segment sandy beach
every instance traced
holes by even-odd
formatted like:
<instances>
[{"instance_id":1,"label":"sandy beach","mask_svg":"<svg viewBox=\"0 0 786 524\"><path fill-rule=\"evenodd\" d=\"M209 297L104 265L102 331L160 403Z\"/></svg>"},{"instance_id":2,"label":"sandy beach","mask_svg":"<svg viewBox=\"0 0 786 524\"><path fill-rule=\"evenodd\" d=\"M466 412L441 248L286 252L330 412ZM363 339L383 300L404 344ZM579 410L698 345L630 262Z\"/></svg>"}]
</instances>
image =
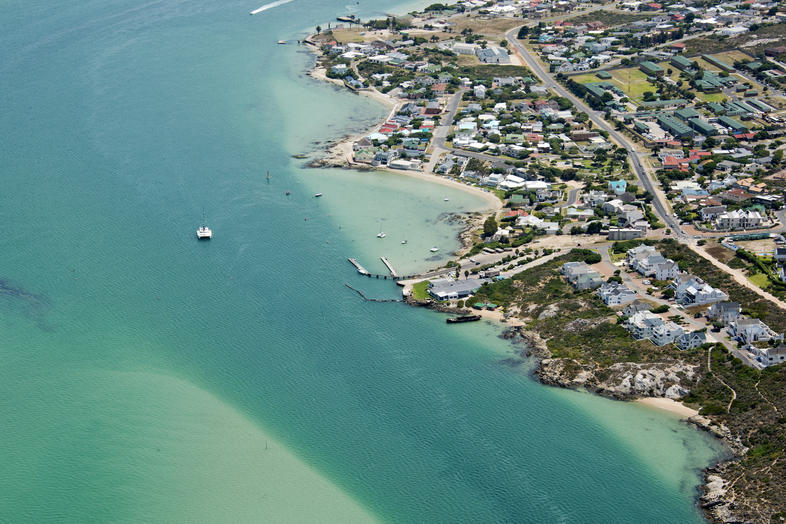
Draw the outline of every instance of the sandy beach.
<instances>
[{"instance_id":1,"label":"sandy beach","mask_svg":"<svg viewBox=\"0 0 786 524\"><path fill-rule=\"evenodd\" d=\"M680 418L685 419L698 415L698 411L688 407L682 403L672 399L659 397L646 397L635 400L635 402L654 408L670 412L679 416Z\"/></svg>"},{"instance_id":2,"label":"sandy beach","mask_svg":"<svg viewBox=\"0 0 786 524\"><path fill-rule=\"evenodd\" d=\"M406 176L415 178L429 182L455 188L472 194L476 196L481 197L491 210L497 211L503 207L503 204L495 194L475 186L471 186L454 180L436 175L413 171L398 170L375 168L375 170L402 176Z\"/></svg>"},{"instance_id":3,"label":"sandy beach","mask_svg":"<svg viewBox=\"0 0 786 524\"><path fill-rule=\"evenodd\" d=\"M403 176L407 176L434 183L462 190L481 198L490 210L497 211L502 208L503 204L497 196L492 192L433 174L414 171L395 170L386 168L372 167L365 164L361 164L353 162L353 144L357 141L379 129L386 120L393 116L398 107L406 101L394 97L380 92L375 89L371 88L355 91L360 95L369 97L389 107L391 111L387 117L367 130L356 134L345 136L330 146L323 157L318 160L326 165L335 165L339 167L344 167L378 171ZM344 87L344 82L327 77L325 68L317 65L308 72L309 76L320 81L326 81L338 86ZM318 56L320 51L315 51Z\"/></svg>"}]
</instances>

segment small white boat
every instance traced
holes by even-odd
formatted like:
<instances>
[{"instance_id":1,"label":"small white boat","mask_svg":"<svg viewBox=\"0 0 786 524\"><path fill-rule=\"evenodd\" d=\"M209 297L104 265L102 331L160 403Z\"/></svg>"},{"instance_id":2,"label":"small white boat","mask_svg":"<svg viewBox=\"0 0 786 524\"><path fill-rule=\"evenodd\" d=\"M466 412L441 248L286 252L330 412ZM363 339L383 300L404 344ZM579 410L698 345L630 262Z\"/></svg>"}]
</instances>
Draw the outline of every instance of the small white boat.
<instances>
[{"instance_id":1,"label":"small white boat","mask_svg":"<svg viewBox=\"0 0 786 524\"><path fill-rule=\"evenodd\" d=\"M387 235L383 232L381 231L377 234L377 238L385 238L386 236Z\"/></svg>"},{"instance_id":2,"label":"small white boat","mask_svg":"<svg viewBox=\"0 0 786 524\"><path fill-rule=\"evenodd\" d=\"M429 250L432 252L436 252L440 249L437 247L433 247Z\"/></svg>"},{"instance_id":3,"label":"small white boat","mask_svg":"<svg viewBox=\"0 0 786 524\"><path fill-rule=\"evenodd\" d=\"M212 230L205 226L201 226L197 231L197 235L198 239L202 240L205 239L211 239L212 237Z\"/></svg>"},{"instance_id":4,"label":"small white boat","mask_svg":"<svg viewBox=\"0 0 786 524\"><path fill-rule=\"evenodd\" d=\"M407 244L407 240L403 240L402 239L401 244Z\"/></svg>"},{"instance_id":5,"label":"small white boat","mask_svg":"<svg viewBox=\"0 0 786 524\"><path fill-rule=\"evenodd\" d=\"M204 240L212 238L212 230L207 227L205 219L205 214L203 209L203 220L202 226L198 228L196 233L199 240Z\"/></svg>"},{"instance_id":6,"label":"small white boat","mask_svg":"<svg viewBox=\"0 0 786 524\"><path fill-rule=\"evenodd\" d=\"M444 198L445 203L446 202L449 201L449 198L445 197L447 198Z\"/></svg>"},{"instance_id":7,"label":"small white boat","mask_svg":"<svg viewBox=\"0 0 786 524\"><path fill-rule=\"evenodd\" d=\"M317 193L313 196L316 198L320 197L324 194L320 193Z\"/></svg>"},{"instance_id":8,"label":"small white boat","mask_svg":"<svg viewBox=\"0 0 786 524\"><path fill-rule=\"evenodd\" d=\"M284 45L288 43L284 40L279 40L278 43L280 45Z\"/></svg>"}]
</instances>

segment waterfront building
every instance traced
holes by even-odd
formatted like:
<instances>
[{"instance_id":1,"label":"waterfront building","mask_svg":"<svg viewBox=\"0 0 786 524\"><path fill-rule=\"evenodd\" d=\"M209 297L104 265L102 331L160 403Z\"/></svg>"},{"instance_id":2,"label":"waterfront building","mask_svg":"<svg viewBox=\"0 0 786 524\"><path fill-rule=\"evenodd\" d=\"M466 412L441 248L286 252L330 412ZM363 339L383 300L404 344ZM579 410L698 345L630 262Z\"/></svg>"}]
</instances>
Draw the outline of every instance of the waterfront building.
<instances>
[{"instance_id":1,"label":"waterfront building","mask_svg":"<svg viewBox=\"0 0 786 524\"><path fill-rule=\"evenodd\" d=\"M601 276L584 262L567 262L561 267L560 271L574 287L577 290L595 289L603 284Z\"/></svg>"},{"instance_id":2,"label":"waterfront building","mask_svg":"<svg viewBox=\"0 0 786 524\"><path fill-rule=\"evenodd\" d=\"M473 278L462 280L456 280L448 278L435 280L429 283L428 292L432 297L440 301L447 300L464 298L474 293L485 283L490 282L490 279L480 278Z\"/></svg>"},{"instance_id":3,"label":"waterfront building","mask_svg":"<svg viewBox=\"0 0 786 524\"><path fill-rule=\"evenodd\" d=\"M598 295L605 304L609 306L615 306L628 304L636 300L637 294L633 291L623 284L615 282L605 282L597 291Z\"/></svg>"},{"instance_id":4,"label":"waterfront building","mask_svg":"<svg viewBox=\"0 0 786 524\"><path fill-rule=\"evenodd\" d=\"M684 350L693 349L701 346L706 343L706 333L703 331L696 331L692 332L685 332L677 337L674 341L675 344L679 349Z\"/></svg>"}]
</instances>

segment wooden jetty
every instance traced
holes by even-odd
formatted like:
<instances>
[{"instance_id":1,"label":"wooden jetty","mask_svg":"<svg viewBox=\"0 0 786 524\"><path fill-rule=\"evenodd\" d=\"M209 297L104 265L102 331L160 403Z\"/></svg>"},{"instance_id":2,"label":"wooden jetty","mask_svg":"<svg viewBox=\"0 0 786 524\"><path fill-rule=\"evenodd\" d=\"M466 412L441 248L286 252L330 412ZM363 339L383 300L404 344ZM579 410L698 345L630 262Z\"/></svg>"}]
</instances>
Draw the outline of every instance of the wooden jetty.
<instances>
[{"instance_id":1,"label":"wooden jetty","mask_svg":"<svg viewBox=\"0 0 786 524\"><path fill-rule=\"evenodd\" d=\"M362 275L366 276L370 276L370 272L367 270L362 266L353 258L348 258L348 260L352 265L356 267L357 271Z\"/></svg>"},{"instance_id":2,"label":"wooden jetty","mask_svg":"<svg viewBox=\"0 0 786 524\"><path fill-rule=\"evenodd\" d=\"M381 279L389 279L397 281L401 279L408 280L416 277L414 275L408 276L404 276L398 275L392 265L387 259L386 257L380 257L387 267L391 275L384 275L372 273L363 267L356 259L352 258L347 259L357 270L359 274L372 278Z\"/></svg>"},{"instance_id":3,"label":"wooden jetty","mask_svg":"<svg viewBox=\"0 0 786 524\"><path fill-rule=\"evenodd\" d=\"M394 279L399 277L398 276L398 275L390 262L385 256L379 257L388 269L391 275Z\"/></svg>"},{"instance_id":4,"label":"wooden jetty","mask_svg":"<svg viewBox=\"0 0 786 524\"><path fill-rule=\"evenodd\" d=\"M388 299L368 298L364 293L348 284L348 283L343 284L351 290L355 292L365 301L369 302L388 303L399 303L404 301L401 299Z\"/></svg>"}]
</instances>

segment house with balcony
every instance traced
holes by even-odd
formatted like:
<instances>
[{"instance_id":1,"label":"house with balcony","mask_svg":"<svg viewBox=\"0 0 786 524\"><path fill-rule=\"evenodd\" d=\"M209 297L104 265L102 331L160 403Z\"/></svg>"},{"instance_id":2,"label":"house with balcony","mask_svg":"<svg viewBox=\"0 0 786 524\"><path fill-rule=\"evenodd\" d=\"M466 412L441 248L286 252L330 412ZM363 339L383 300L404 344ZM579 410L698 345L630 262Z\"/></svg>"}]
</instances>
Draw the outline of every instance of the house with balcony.
<instances>
[{"instance_id":1,"label":"house with balcony","mask_svg":"<svg viewBox=\"0 0 786 524\"><path fill-rule=\"evenodd\" d=\"M747 348L752 347L758 342L768 342L772 340L783 341L783 334L776 333L768 326L759 319L741 318L739 317L728 325L727 331L731 338L735 339Z\"/></svg>"},{"instance_id":2,"label":"house with balcony","mask_svg":"<svg viewBox=\"0 0 786 524\"><path fill-rule=\"evenodd\" d=\"M692 332L685 332L678 336L674 341L675 344L679 349L684 350L693 349L701 346L706 343L706 332L702 331L696 331Z\"/></svg>"},{"instance_id":3,"label":"house with balcony","mask_svg":"<svg viewBox=\"0 0 786 524\"><path fill-rule=\"evenodd\" d=\"M623 284L615 282L606 282L601 285L597 292L598 295L605 304L609 306L616 306L628 304L636 300L637 294L633 291Z\"/></svg>"},{"instance_id":4,"label":"house with balcony","mask_svg":"<svg viewBox=\"0 0 786 524\"><path fill-rule=\"evenodd\" d=\"M643 339L650 339L655 328L664 324L664 320L659 316L649 311L645 310L637 312L630 316L626 323L626 327L633 337L640 340Z\"/></svg>"},{"instance_id":5,"label":"house with balcony","mask_svg":"<svg viewBox=\"0 0 786 524\"><path fill-rule=\"evenodd\" d=\"M729 302L724 301L720 302L716 302L707 310L706 315L709 320L722 323L722 324L727 325L736 320L740 316L741 310L740 304L737 302Z\"/></svg>"},{"instance_id":6,"label":"house with balcony","mask_svg":"<svg viewBox=\"0 0 786 524\"><path fill-rule=\"evenodd\" d=\"M680 274L668 286L675 290L675 299L679 304L691 306L709 304L716 302L721 302L728 299L728 295L722 291L712 287L700 278L689 274Z\"/></svg>"},{"instance_id":7,"label":"house with balcony","mask_svg":"<svg viewBox=\"0 0 786 524\"><path fill-rule=\"evenodd\" d=\"M679 273L679 267L677 263L662 256L656 248L644 244L627 251L627 260L629 267L635 270L644 276L653 277L658 280L670 280L676 278Z\"/></svg>"},{"instance_id":8,"label":"house with balcony","mask_svg":"<svg viewBox=\"0 0 786 524\"><path fill-rule=\"evenodd\" d=\"M778 346L774 347L753 348L752 352L753 352L759 362L766 366L774 365L786 362L786 344L779 344Z\"/></svg>"},{"instance_id":9,"label":"house with balcony","mask_svg":"<svg viewBox=\"0 0 786 524\"><path fill-rule=\"evenodd\" d=\"M671 321L662 321L662 324L658 325L653 328L650 340L657 346L662 346L674 342L679 336L683 335L684 331L679 325Z\"/></svg>"},{"instance_id":10,"label":"house with balcony","mask_svg":"<svg viewBox=\"0 0 786 524\"><path fill-rule=\"evenodd\" d=\"M573 286L577 290L594 289L600 287L603 283L601 276L584 262L567 262L561 267L560 271Z\"/></svg>"},{"instance_id":11,"label":"house with balcony","mask_svg":"<svg viewBox=\"0 0 786 524\"><path fill-rule=\"evenodd\" d=\"M761 227L764 220L761 214L757 211L752 211L736 210L719 214L715 218L714 222L717 229L722 230L753 229Z\"/></svg>"}]
</instances>

